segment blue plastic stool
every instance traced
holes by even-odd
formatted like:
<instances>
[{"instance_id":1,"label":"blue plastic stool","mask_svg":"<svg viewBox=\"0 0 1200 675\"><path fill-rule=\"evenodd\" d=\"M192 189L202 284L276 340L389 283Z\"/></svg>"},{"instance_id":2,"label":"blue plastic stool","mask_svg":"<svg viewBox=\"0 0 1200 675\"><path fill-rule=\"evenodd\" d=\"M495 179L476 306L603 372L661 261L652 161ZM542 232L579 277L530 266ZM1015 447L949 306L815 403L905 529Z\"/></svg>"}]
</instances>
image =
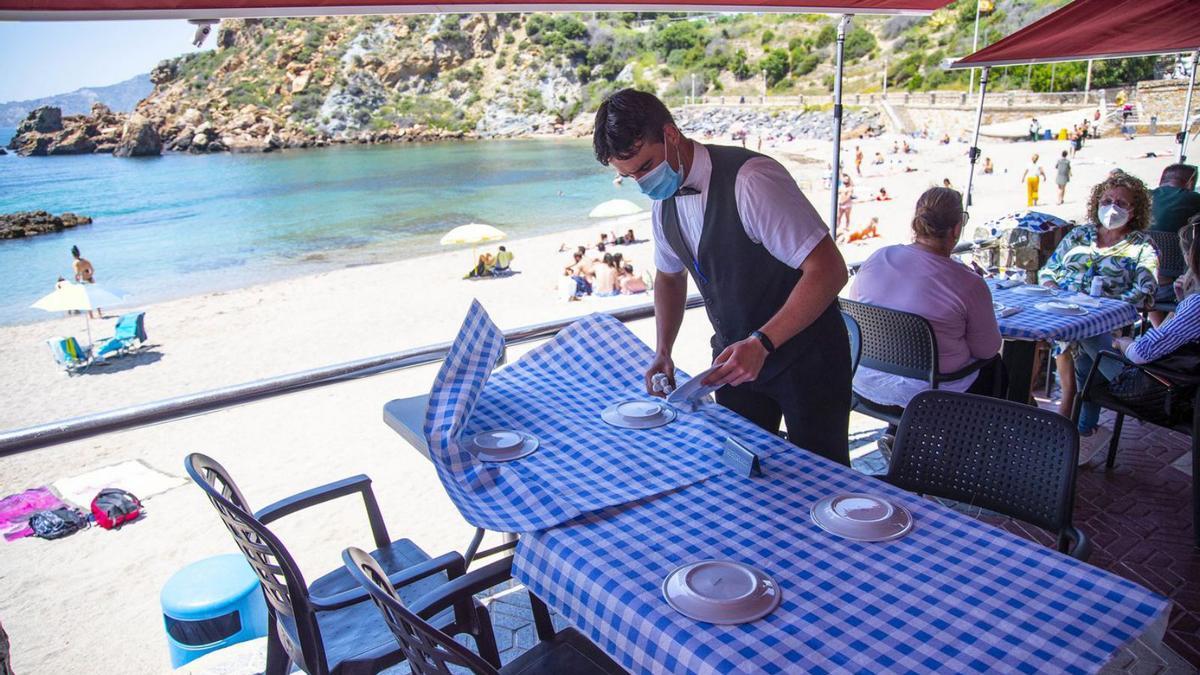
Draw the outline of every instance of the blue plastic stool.
<instances>
[{"instance_id":1,"label":"blue plastic stool","mask_svg":"<svg viewBox=\"0 0 1200 675\"><path fill-rule=\"evenodd\" d=\"M241 554L228 554L200 560L185 567L173 575L163 587L160 596L172 667L177 668L203 655L237 643L266 635L267 611L257 576Z\"/></svg>"}]
</instances>

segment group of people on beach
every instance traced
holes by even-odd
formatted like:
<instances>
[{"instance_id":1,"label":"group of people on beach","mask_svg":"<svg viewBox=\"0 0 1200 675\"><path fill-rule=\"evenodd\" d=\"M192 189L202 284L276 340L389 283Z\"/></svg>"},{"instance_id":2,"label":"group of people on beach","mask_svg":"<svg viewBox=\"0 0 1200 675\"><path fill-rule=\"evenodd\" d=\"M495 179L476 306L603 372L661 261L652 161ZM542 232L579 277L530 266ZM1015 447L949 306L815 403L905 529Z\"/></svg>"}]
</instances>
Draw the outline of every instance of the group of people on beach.
<instances>
[{"instance_id":1,"label":"group of people on beach","mask_svg":"<svg viewBox=\"0 0 1200 675\"><path fill-rule=\"evenodd\" d=\"M577 301L588 295L604 297L642 293L650 288L653 279L636 273L632 262L621 252L608 251L610 247L631 245L645 241L636 239L633 229L628 229L624 234L602 233L593 248L595 254L590 254L587 246L579 245L572 254L572 262L564 267L562 279L559 284L560 293L567 301ZM565 244L560 247L560 252L565 250Z\"/></svg>"}]
</instances>

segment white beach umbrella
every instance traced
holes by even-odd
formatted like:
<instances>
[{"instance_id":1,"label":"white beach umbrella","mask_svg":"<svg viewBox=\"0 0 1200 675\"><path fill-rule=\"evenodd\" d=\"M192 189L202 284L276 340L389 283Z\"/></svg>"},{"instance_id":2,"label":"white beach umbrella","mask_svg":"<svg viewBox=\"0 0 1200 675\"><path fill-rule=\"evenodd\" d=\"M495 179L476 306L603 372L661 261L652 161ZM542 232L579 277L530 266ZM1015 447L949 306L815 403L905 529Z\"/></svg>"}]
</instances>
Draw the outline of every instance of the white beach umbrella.
<instances>
[{"instance_id":1,"label":"white beach umbrella","mask_svg":"<svg viewBox=\"0 0 1200 675\"><path fill-rule=\"evenodd\" d=\"M54 291L35 302L31 307L49 312L68 311L90 311L105 307L111 307L123 304L129 295L125 292L112 287L106 288L96 284L78 284L67 282L59 285ZM88 343L91 345L90 316L85 315L87 322Z\"/></svg>"},{"instance_id":2,"label":"white beach umbrella","mask_svg":"<svg viewBox=\"0 0 1200 675\"><path fill-rule=\"evenodd\" d=\"M636 214L641 212L642 208L638 205L628 200L622 199L613 199L604 202L596 206L589 214L589 218L612 218Z\"/></svg>"},{"instance_id":3,"label":"white beach umbrella","mask_svg":"<svg viewBox=\"0 0 1200 675\"><path fill-rule=\"evenodd\" d=\"M453 228L440 239L440 245L463 245L468 244L475 245L483 243L502 240L507 236L504 232L490 225L479 223L471 223Z\"/></svg>"}]
</instances>

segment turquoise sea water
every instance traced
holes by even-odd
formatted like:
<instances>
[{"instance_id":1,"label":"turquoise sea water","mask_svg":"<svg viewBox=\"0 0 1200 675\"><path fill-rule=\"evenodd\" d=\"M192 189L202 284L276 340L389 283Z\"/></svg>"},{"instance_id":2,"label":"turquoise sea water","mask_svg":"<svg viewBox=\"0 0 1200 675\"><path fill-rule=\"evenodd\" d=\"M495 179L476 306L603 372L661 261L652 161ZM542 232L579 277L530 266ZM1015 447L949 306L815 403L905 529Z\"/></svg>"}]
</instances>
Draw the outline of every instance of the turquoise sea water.
<instances>
[{"instance_id":1,"label":"turquoise sea water","mask_svg":"<svg viewBox=\"0 0 1200 675\"><path fill-rule=\"evenodd\" d=\"M442 250L437 241L447 229L469 222L493 223L514 238L587 225L587 213L600 201L621 197L649 206L630 180L622 188L612 185L612 170L597 165L585 140L524 140L376 146L348 146L265 154L169 155L157 158L120 159L109 156L73 156L44 158L0 157L0 213L41 209L56 213L70 211L91 216L95 224L60 233L0 242L0 324L24 323L48 317L28 306L53 289L57 276L71 277L70 247L76 244L97 269L97 280L130 292L138 304L213 290L221 290L337 267L394 260ZM13 130L0 129L0 141L7 142Z\"/></svg>"}]
</instances>

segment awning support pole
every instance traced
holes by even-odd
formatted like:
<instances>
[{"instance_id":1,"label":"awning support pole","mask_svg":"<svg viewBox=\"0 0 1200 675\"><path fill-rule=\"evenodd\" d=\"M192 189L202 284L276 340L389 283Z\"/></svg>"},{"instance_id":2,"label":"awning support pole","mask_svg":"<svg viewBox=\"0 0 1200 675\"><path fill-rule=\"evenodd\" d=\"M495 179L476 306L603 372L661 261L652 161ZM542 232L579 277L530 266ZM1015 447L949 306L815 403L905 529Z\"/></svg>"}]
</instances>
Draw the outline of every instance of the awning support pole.
<instances>
[{"instance_id":1,"label":"awning support pole","mask_svg":"<svg viewBox=\"0 0 1200 675\"><path fill-rule=\"evenodd\" d=\"M1189 125L1191 113L1193 96L1197 74L1197 67L1200 62L1200 48L1193 53L1191 68L1191 74L1184 107L1183 116L1183 120L1181 124L1181 133L1178 163L1185 163L1187 158L1187 152Z\"/></svg>"},{"instance_id":2,"label":"awning support pole","mask_svg":"<svg viewBox=\"0 0 1200 675\"><path fill-rule=\"evenodd\" d=\"M978 51L978 40L980 16L981 8L978 0L976 2L976 11L974 27L974 31L971 54L973 54ZM970 70L970 82L969 86L968 97L972 96L975 82L975 67Z\"/></svg>"},{"instance_id":3,"label":"awning support pole","mask_svg":"<svg viewBox=\"0 0 1200 675\"><path fill-rule=\"evenodd\" d=\"M981 153L978 146L979 142L980 131L990 67L983 67L981 75L979 99L972 143L969 152L969 161L970 165L967 183L964 208L969 211L972 204L972 193L975 165Z\"/></svg>"},{"instance_id":4,"label":"awning support pole","mask_svg":"<svg viewBox=\"0 0 1200 675\"><path fill-rule=\"evenodd\" d=\"M831 181L831 214L830 223L831 233L836 241L840 178L841 173L840 162L840 140L842 128L842 88L844 45L846 32L851 19L852 15L846 14L841 16L838 26L836 46L836 68L835 72L833 112L834 117L833 130L833 151Z\"/></svg>"},{"instance_id":5,"label":"awning support pole","mask_svg":"<svg viewBox=\"0 0 1200 675\"><path fill-rule=\"evenodd\" d=\"M1092 73L1093 60L1089 59L1087 63L1086 79L1085 84L1084 98L1083 103L1086 104L1089 102L1090 88Z\"/></svg>"}]
</instances>

